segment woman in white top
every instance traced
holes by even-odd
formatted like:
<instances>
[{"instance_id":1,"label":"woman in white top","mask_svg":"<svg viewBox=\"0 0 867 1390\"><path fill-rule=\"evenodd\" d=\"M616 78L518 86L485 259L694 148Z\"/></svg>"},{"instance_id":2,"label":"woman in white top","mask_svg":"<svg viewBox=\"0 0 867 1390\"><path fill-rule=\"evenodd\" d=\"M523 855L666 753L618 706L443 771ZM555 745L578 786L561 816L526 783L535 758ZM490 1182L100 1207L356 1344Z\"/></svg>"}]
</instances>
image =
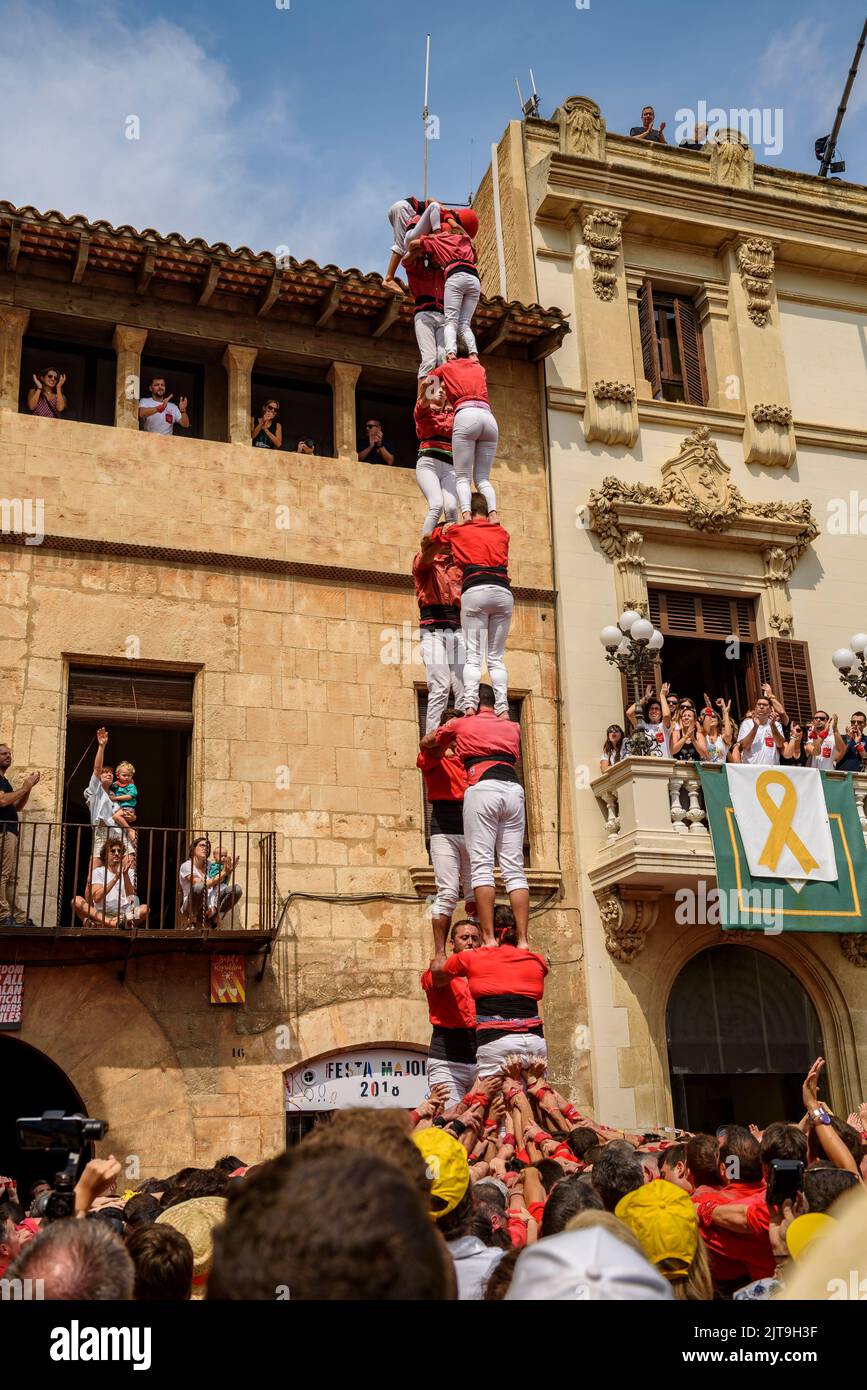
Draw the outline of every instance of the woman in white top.
<instances>
[{"instance_id":1,"label":"woman in white top","mask_svg":"<svg viewBox=\"0 0 867 1390\"><path fill-rule=\"evenodd\" d=\"M220 918L228 913L242 897L241 885L226 882L232 878L240 857L232 858L227 849L221 852L215 861L210 860L211 843L204 835L193 842L188 860L180 865L179 880L182 896L181 914L193 925L216 927Z\"/></svg>"},{"instance_id":2,"label":"woman in white top","mask_svg":"<svg viewBox=\"0 0 867 1390\"><path fill-rule=\"evenodd\" d=\"M614 723L606 730L606 737L600 762L600 769L603 771L607 770L623 759L627 754L624 750L625 735L622 727Z\"/></svg>"},{"instance_id":3,"label":"woman in white top","mask_svg":"<svg viewBox=\"0 0 867 1390\"><path fill-rule=\"evenodd\" d=\"M705 761L716 764L721 764L727 761L734 736L734 731L730 717L731 699L727 702L720 698L714 703L721 714L715 714L712 709L709 696L705 693L705 707L703 711L702 727L707 747Z\"/></svg>"},{"instance_id":4,"label":"woman in white top","mask_svg":"<svg viewBox=\"0 0 867 1390\"><path fill-rule=\"evenodd\" d=\"M646 687L642 710L647 734L654 746L651 755L664 758L671 757L670 743L671 715L667 700L669 685L665 682L661 687L659 699L654 696L652 684ZM637 723L635 703L626 712L633 729Z\"/></svg>"},{"instance_id":5,"label":"woman in white top","mask_svg":"<svg viewBox=\"0 0 867 1390\"><path fill-rule=\"evenodd\" d=\"M85 896L76 896L73 901L74 911L83 924L97 926L113 930L128 930L145 923L148 915L148 905L140 903L135 891L135 854L128 852L124 854L121 842L113 839L104 841L99 854L99 866L93 868Z\"/></svg>"}]
</instances>

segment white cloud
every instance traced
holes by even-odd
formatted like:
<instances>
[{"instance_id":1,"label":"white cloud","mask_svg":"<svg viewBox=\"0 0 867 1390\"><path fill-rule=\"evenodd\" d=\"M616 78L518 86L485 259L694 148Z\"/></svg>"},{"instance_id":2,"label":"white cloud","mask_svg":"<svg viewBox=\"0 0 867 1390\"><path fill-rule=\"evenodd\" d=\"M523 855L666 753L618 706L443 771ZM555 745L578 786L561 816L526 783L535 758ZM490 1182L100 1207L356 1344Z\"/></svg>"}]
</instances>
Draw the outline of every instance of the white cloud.
<instances>
[{"instance_id":1,"label":"white cloud","mask_svg":"<svg viewBox=\"0 0 867 1390\"><path fill-rule=\"evenodd\" d=\"M33 7L17 3L1 8L0 89L4 118L0 124L0 196L14 202L113 222L265 250L287 243L293 256L372 267L388 253L388 230L369 169L363 180L343 187L338 160L304 140L283 84L260 90L254 106L245 105L225 63L211 56L179 24L142 15L134 21L104 9ZM139 118L140 139L125 138L130 116Z\"/></svg>"}]
</instances>

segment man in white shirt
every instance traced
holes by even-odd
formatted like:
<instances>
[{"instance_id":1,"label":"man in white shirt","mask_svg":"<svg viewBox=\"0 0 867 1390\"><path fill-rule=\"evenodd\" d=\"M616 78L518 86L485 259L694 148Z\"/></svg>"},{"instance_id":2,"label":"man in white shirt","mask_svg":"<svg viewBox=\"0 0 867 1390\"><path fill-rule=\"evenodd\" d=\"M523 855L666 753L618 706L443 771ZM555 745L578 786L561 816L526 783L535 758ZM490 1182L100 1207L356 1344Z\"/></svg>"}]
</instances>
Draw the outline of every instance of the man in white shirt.
<instances>
[{"instance_id":1,"label":"man in white shirt","mask_svg":"<svg viewBox=\"0 0 867 1390\"><path fill-rule=\"evenodd\" d=\"M810 765L821 770L833 771L837 762L843 758L846 752L846 743L840 734L838 728L838 717L835 713L829 722L829 716L821 710L814 714L808 734L806 750L810 758Z\"/></svg>"},{"instance_id":2,"label":"man in white shirt","mask_svg":"<svg viewBox=\"0 0 867 1390\"><path fill-rule=\"evenodd\" d=\"M756 701L753 710L749 712L739 728L737 740L741 751L741 759L744 764L756 764L775 765L780 763L780 754L785 742L783 725L788 725L788 717L782 705L773 694L770 685L766 683L762 687L762 694Z\"/></svg>"},{"instance_id":3,"label":"man in white shirt","mask_svg":"<svg viewBox=\"0 0 867 1390\"><path fill-rule=\"evenodd\" d=\"M185 429L189 428L189 419L187 413L187 397L181 396L177 405L173 404L172 395L166 396L166 383L164 378L158 377L150 382L150 396L140 399L138 411L139 421L145 431L162 435L172 435L175 424L179 424Z\"/></svg>"},{"instance_id":4,"label":"man in white shirt","mask_svg":"<svg viewBox=\"0 0 867 1390\"><path fill-rule=\"evenodd\" d=\"M109 827L115 826L119 828L111 834L122 842L124 849L134 848L136 836L129 828L130 821L135 819L134 813L117 805L108 795L114 779L114 769L104 765L104 753L109 737L107 730L103 727L97 730L97 749L90 781L84 792L84 798L89 810L93 833L92 867L96 867Z\"/></svg>"}]
</instances>

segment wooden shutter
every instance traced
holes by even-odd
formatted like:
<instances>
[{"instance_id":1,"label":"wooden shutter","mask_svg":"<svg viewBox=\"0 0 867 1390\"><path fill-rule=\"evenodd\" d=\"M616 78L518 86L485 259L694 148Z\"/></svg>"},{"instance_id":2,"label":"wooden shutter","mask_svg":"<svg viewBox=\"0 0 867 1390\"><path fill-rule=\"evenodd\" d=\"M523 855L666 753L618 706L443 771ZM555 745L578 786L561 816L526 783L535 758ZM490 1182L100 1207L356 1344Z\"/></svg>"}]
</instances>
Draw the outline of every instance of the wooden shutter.
<instances>
[{"instance_id":1,"label":"wooden shutter","mask_svg":"<svg viewBox=\"0 0 867 1390\"><path fill-rule=\"evenodd\" d=\"M193 673L144 669L133 661L127 669L70 666L67 715L69 722L137 724L148 727L193 728Z\"/></svg>"},{"instance_id":2,"label":"wooden shutter","mask_svg":"<svg viewBox=\"0 0 867 1390\"><path fill-rule=\"evenodd\" d=\"M659 352L656 331L652 286L650 280L645 280L639 290L638 299L641 347L645 376L650 383L654 399L660 397L662 388Z\"/></svg>"},{"instance_id":3,"label":"wooden shutter","mask_svg":"<svg viewBox=\"0 0 867 1390\"><path fill-rule=\"evenodd\" d=\"M707 388L702 338L695 309L690 301L680 298L674 298L675 319L682 370L686 403L704 406L707 402Z\"/></svg>"},{"instance_id":4,"label":"wooden shutter","mask_svg":"<svg viewBox=\"0 0 867 1390\"><path fill-rule=\"evenodd\" d=\"M782 703L789 717L807 723L811 720L814 709L815 699L807 643L777 638L766 638L756 645L756 663L759 688L762 682L769 682L775 694Z\"/></svg>"},{"instance_id":5,"label":"wooden shutter","mask_svg":"<svg viewBox=\"0 0 867 1390\"><path fill-rule=\"evenodd\" d=\"M653 590L649 590L649 619L666 636L684 636L726 641L735 636L746 642L756 641L753 601L749 599L716 594L694 593L684 590Z\"/></svg>"}]
</instances>

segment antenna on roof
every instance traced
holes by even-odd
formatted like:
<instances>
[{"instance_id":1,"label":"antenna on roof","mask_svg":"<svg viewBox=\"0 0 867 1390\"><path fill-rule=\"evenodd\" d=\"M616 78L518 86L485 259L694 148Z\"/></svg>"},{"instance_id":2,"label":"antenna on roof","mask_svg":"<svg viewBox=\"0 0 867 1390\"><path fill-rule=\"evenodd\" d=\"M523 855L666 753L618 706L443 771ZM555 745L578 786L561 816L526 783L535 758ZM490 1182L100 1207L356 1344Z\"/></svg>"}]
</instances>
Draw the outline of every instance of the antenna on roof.
<instances>
[{"instance_id":1,"label":"antenna on roof","mask_svg":"<svg viewBox=\"0 0 867 1390\"><path fill-rule=\"evenodd\" d=\"M425 77L424 88L423 121L424 153L423 196L427 200L428 180L428 135L427 126L429 115L428 99L429 91L430 47L431 39L429 33L426 39Z\"/></svg>"},{"instance_id":2,"label":"antenna on roof","mask_svg":"<svg viewBox=\"0 0 867 1390\"><path fill-rule=\"evenodd\" d=\"M536 89L535 79L532 69L529 70L532 96L525 103L517 77L515 80L522 112L524 117L538 117L540 106L540 98Z\"/></svg>"},{"instance_id":3,"label":"antenna on roof","mask_svg":"<svg viewBox=\"0 0 867 1390\"><path fill-rule=\"evenodd\" d=\"M867 21L865 21L850 68L841 100L830 135L817 139L815 143L815 155L820 161L819 178L827 178L829 172L836 175L844 172L846 166L844 160L835 160L837 142L850 95L857 73L862 52L867 41Z\"/></svg>"}]
</instances>

